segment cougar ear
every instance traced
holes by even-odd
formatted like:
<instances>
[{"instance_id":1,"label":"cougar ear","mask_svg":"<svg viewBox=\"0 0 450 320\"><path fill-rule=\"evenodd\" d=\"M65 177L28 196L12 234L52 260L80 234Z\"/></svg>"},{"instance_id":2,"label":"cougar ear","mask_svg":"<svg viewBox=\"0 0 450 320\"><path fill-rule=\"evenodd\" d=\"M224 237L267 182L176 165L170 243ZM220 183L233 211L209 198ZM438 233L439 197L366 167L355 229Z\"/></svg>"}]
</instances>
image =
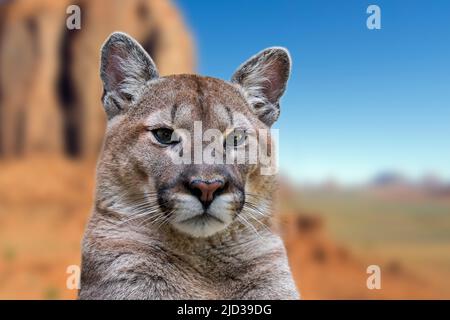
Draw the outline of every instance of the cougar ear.
<instances>
[{"instance_id":1,"label":"cougar ear","mask_svg":"<svg viewBox=\"0 0 450 320\"><path fill-rule=\"evenodd\" d=\"M288 50L280 47L273 47L264 50L252 57L239 67L232 77L232 82L241 86L253 112L258 116L261 121L270 126L277 120L280 112L279 100L283 94L290 74L291 60Z\"/></svg>"},{"instance_id":2,"label":"cougar ear","mask_svg":"<svg viewBox=\"0 0 450 320\"><path fill-rule=\"evenodd\" d=\"M101 62L100 73L103 83L104 91L102 100L109 120L123 110L126 110L137 97L141 88L145 85L146 82L159 76L157 69L152 59L136 40L124 33L116 32L111 34L102 47L101 52Z\"/></svg>"}]
</instances>

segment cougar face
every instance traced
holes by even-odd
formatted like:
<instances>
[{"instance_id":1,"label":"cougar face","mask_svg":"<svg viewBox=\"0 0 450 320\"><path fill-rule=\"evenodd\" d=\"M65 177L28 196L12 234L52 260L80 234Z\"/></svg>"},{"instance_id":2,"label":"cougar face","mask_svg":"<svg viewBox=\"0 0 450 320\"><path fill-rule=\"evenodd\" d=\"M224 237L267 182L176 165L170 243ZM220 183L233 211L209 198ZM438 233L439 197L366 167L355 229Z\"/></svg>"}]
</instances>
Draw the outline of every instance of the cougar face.
<instances>
[{"instance_id":1,"label":"cougar face","mask_svg":"<svg viewBox=\"0 0 450 320\"><path fill-rule=\"evenodd\" d=\"M121 33L114 33L106 42L102 50L101 74L104 85L103 101L108 118L108 124L103 151L98 164L97 191L97 204L125 215L128 220L141 218L156 225L167 224L177 231L196 237L208 237L225 229L238 219L249 198L258 194L261 198L270 197L271 190L266 187L266 180L271 177L261 177L261 168L268 165L251 160L252 141L257 148L262 140L258 133L265 129L270 146L270 127L279 115L279 100L284 91L290 68L290 59L286 49L270 48L251 58L236 71L231 82L194 75L176 75L160 77L152 60L136 41Z\"/></svg>"}]
</instances>

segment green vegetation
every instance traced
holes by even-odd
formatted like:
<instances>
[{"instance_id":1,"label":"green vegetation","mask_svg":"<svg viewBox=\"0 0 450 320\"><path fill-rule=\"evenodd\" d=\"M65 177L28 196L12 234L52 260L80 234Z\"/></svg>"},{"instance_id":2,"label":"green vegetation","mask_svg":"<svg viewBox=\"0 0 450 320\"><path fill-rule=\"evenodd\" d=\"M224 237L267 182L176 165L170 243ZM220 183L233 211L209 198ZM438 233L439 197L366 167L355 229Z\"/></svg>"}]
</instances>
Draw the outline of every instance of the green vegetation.
<instances>
[{"instance_id":1,"label":"green vegetation","mask_svg":"<svg viewBox=\"0 0 450 320\"><path fill-rule=\"evenodd\" d=\"M382 245L387 243L406 244L448 243L450 246L450 203L441 202L429 200L417 201L383 199L356 192L308 192L302 193L295 206L303 212L320 214L325 217L329 229L338 240L360 245Z\"/></svg>"},{"instance_id":2,"label":"green vegetation","mask_svg":"<svg viewBox=\"0 0 450 320\"><path fill-rule=\"evenodd\" d=\"M309 191L301 193L292 205L296 211L301 212L320 215L325 219L327 229L331 234L333 239L349 247L353 252L371 261L396 262L404 268L441 284L445 288L450 290L450 249L450 201L430 198L416 199L401 199L375 196L361 191L342 192L338 191L327 192L323 191Z\"/></svg>"}]
</instances>

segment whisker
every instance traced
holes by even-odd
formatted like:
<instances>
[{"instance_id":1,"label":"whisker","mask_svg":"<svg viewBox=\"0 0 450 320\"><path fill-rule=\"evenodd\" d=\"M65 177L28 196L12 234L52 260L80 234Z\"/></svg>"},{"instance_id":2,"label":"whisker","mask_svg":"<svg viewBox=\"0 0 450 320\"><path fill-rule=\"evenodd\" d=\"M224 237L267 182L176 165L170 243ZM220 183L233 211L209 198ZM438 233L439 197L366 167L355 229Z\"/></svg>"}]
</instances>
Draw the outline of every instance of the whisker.
<instances>
[{"instance_id":1,"label":"whisker","mask_svg":"<svg viewBox=\"0 0 450 320\"><path fill-rule=\"evenodd\" d=\"M270 232L271 230L267 225L262 222L257 218L249 211L242 211L245 213L251 218L261 225L265 230Z\"/></svg>"},{"instance_id":2,"label":"whisker","mask_svg":"<svg viewBox=\"0 0 450 320\"><path fill-rule=\"evenodd\" d=\"M240 220L240 221L244 222L246 226L248 226L258 237L258 238L262 240L262 239L261 235L260 235L255 227L246 219L245 218L243 215L239 215L237 216Z\"/></svg>"}]
</instances>

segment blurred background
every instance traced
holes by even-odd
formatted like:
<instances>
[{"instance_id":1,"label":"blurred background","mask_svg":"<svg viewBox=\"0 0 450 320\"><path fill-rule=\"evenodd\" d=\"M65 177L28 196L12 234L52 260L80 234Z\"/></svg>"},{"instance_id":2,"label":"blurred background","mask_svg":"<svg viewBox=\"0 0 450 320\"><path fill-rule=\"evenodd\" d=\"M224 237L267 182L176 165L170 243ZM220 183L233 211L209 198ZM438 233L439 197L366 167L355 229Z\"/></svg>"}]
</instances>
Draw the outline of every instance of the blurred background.
<instances>
[{"instance_id":1,"label":"blurred background","mask_svg":"<svg viewBox=\"0 0 450 320\"><path fill-rule=\"evenodd\" d=\"M92 202L96 159L101 145L105 119L100 101L102 89L98 71L100 45L112 31L124 31L136 38L155 60L162 74L193 72L228 79L239 64L263 48L276 45L288 47L294 61L291 80L281 106L282 112L276 128L280 129L280 208L275 218L285 242L296 282L305 299L411 299L450 298L450 29L448 17L450 3L446 1L313 1L248 1L80 0L76 1L24 0L0 1L0 299L72 299L77 291L66 288L67 266L80 264L80 242ZM376 3L381 9L381 30L368 30L366 7ZM67 8L74 3L81 8L81 29L69 30L66 25ZM369 290L366 285L368 265L378 265L381 269L381 289Z\"/></svg>"}]
</instances>

